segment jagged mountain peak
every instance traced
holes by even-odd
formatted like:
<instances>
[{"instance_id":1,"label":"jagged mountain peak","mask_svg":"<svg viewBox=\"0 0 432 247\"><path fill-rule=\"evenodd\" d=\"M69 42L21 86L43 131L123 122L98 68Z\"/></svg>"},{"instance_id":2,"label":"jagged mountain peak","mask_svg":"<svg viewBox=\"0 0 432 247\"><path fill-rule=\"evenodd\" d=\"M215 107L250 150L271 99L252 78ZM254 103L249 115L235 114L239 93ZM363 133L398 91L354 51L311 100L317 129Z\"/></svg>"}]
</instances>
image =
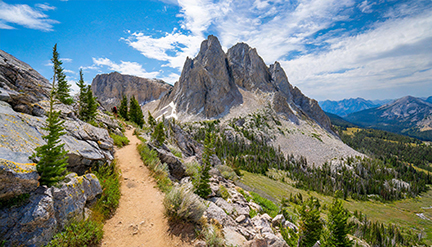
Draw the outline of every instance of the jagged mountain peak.
<instances>
[{"instance_id":1,"label":"jagged mountain peak","mask_svg":"<svg viewBox=\"0 0 432 247\"><path fill-rule=\"evenodd\" d=\"M169 117L180 117L184 119L197 119L220 118L226 116L233 107L244 106L245 102L243 98L244 92L256 99L249 103L252 107L245 106L248 110L255 109L271 104L277 112L284 115L293 122L300 118L307 118L315 121L324 128L331 132L330 121L321 109L317 102L303 95L299 89L294 89L280 64L276 62L268 67L255 49L244 43L239 43L228 49L227 53L223 52L221 45L215 36L211 35L201 43L201 49L196 57L186 59L180 79L175 85L172 91L162 98L156 108L156 115L165 115Z\"/></svg>"}]
</instances>

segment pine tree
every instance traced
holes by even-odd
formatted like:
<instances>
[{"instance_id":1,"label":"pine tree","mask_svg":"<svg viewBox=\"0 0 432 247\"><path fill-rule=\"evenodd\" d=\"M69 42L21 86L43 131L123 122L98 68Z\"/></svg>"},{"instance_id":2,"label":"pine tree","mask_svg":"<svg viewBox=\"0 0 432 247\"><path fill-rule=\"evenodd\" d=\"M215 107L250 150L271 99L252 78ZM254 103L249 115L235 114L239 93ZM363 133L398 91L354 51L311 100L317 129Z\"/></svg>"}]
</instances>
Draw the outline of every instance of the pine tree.
<instances>
[{"instance_id":1,"label":"pine tree","mask_svg":"<svg viewBox=\"0 0 432 247\"><path fill-rule=\"evenodd\" d=\"M332 246L339 247L344 247L353 246L353 243L347 236L351 229L348 224L349 213L344 209L342 205L342 201L336 198L335 198L332 204L329 209L328 222L328 232L329 230L328 238L323 241L323 246L334 247Z\"/></svg>"},{"instance_id":2,"label":"pine tree","mask_svg":"<svg viewBox=\"0 0 432 247\"><path fill-rule=\"evenodd\" d=\"M128 106L128 100L126 96L127 95L123 95L123 96L120 107L119 108L119 113L122 118L127 121L128 119L129 121Z\"/></svg>"},{"instance_id":3,"label":"pine tree","mask_svg":"<svg viewBox=\"0 0 432 247\"><path fill-rule=\"evenodd\" d=\"M148 123L153 129L156 125L156 122L154 118L151 114L149 110L148 112Z\"/></svg>"},{"instance_id":4,"label":"pine tree","mask_svg":"<svg viewBox=\"0 0 432 247\"><path fill-rule=\"evenodd\" d=\"M97 113L97 109L98 105L96 98L97 97L94 97L91 89L91 85L88 85L87 87L85 101L86 99L86 109L85 113L86 117L86 121L94 121L96 117Z\"/></svg>"},{"instance_id":5,"label":"pine tree","mask_svg":"<svg viewBox=\"0 0 432 247\"><path fill-rule=\"evenodd\" d=\"M299 247L310 247L314 245L320 238L323 227L323 224L320 219L320 205L318 199L312 197L305 201L300 210L300 218L301 216L300 224L299 243Z\"/></svg>"},{"instance_id":6,"label":"pine tree","mask_svg":"<svg viewBox=\"0 0 432 247\"><path fill-rule=\"evenodd\" d=\"M82 69L80 69L80 79L76 84L79 88L80 89L79 94L79 100L78 104L79 106L78 115L80 119L84 121L85 117L85 112L87 108L86 99L86 94L87 88L85 83L83 77Z\"/></svg>"},{"instance_id":7,"label":"pine tree","mask_svg":"<svg viewBox=\"0 0 432 247\"><path fill-rule=\"evenodd\" d=\"M138 126L142 127L144 123L143 115L142 110L139 104L139 103L134 96L133 96L130 101L129 116L129 120L136 123Z\"/></svg>"},{"instance_id":8,"label":"pine tree","mask_svg":"<svg viewBox=\"0 0 432 247\"><path fill-rule=\"evenodd\" d=\"M163 122L159 122L161 123L157 124L152 134L151 133L152 138L157 144L158 146L162 146L162 145L164 142L166 137L165 134L164 130L164 126Z\"/></svg>"},{"instance_id":9,"label":"pine tree","mask_svg":"<svg viewBox=\"0 0 432 247\"><path fill-rule=\"evenodd\" d=\"M73 99L70 95L70 89L71 85L68 84L66 80L66 76L63 71L63 70L62 66L61 68L62 62L59 58L59 54L57 51L57 45L56 43L53 49L53 57L51 60L54 66L55 77L53 78L57 78L57 87L55 91L56 97L59 101L65 104L69 105L73 103Z\"/></svg>"},{"instance_id":10,"label":"pine tree","mask_svg":"<svg viewBox=\"0 0 432 247\"><path fill-rule=\"evenodd\" d=\"M204 151L202 157L203 162L201 172L200 178L197 184L198 184L195 192L201 197L205 199L210 195L211 191L210 185L209 184L209 180L210 176L209 172L211 168L211 164L210 160L213 154L214 154L212 136L209 130L208 132L207 130L206 135L204 142Z\"/></svg>"},{"instance_id":11,"label":"pine tree","mask_svg":"<svg viewBox=\"0 0 432 247\"><path fill-rule=\"evenodd\" d=\"M44 130L48 131L48 134L41 137L48 142L44 145L37 147L34 156L40 158L36 166L37 170L40 175L40 179L39 180L41 185L46 185L51 186L64 178L64 171L65 173L68 158L66 155L67 153L64 149L64 144L60 144L60 136L65 134L63 126L64 122L59 119L61 111L54 111L55 95L56 90L55 83L56 79L55 64L54 66L54 72L52 89L50 95L50 107L46 124Z\"/></svg>"}]
</instances>

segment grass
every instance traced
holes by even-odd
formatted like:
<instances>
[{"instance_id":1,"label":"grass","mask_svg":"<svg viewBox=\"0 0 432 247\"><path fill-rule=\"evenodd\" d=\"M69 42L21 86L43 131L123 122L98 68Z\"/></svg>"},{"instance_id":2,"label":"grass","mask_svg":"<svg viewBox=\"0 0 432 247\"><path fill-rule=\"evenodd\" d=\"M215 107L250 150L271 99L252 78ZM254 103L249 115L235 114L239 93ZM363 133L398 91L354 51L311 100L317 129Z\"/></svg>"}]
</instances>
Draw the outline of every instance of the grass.
<instances>
[{"instance_id":1,"label":"grass","mask_svg":"<svg viewBox=\"0 0 432 247\"><path fill-rule=\"evenodd\" d=\"M137 148L139 153L144 164L149 167L153 177L156 179L157 183L159 189L165 193L169 192L172 187L172 182L167 175L169 175L168 168L166 164L162 164L157 156L157 154L154 150L150 150L146 144L142 143L137 146Z\"/></svg>"},{"instance_id":2,"label":"grass","mask_svg":"<svg viewBox=\"0 0 432 247\"><path fill-rule=\"evenodd\" d=\"M253 201L261 206L264 212L271 216L273 219L279 212L279 207L274 203L272 201L262 197L256 193L254 192L250 192Z\"/></svg>"},{"instance_id":3,"label":"grass","mask_svg":"<svg viewBox=\"0 0 432 247\"><path fill-rule=\"evenodd\" d=\"M432 189L427 192L422 193L420 197L402 200L389 203L382 203L374 201L361 201L349 200L343 202L345 208L352 212L356 210L363 212L370 220L386 223L390 223L398 225L404 228L422 229L426 234L424 241L428 246L432 245L432 222L420 219L415 213L422 213L431 220L432 218ZM322 205L324 204L331 205L333 197L329 196L325 196L312 191L307 191L295 188L289 184L273 180L265 176L242 171L244 175L241 182L250 187L258 191L262 191L269 196L276 199L274 202L280 204L281 198L288 198L291 192L294 195L298 193L302 194L303 199L313 196L319 199Z\"/></svg>"},{"instance_id":4,"label":"grass","mask_svg":"<svg viewBox=\"0 0 432 247\"><path fill-rule=\"evenodd\" d=\"M97 172L94 172L101 184L103 192L96 204L92 209L92 213L89 219L78 222L73 222L67 226L65 228L62 232L56 234L47 246L52 247L56 246L63 247L98 246L103 236L103 223L113 215L119 204L120 194L120 172L116 166L116 159L110 164L106 164L97 168Z\"/></svg>"},{"instance_id":5,"label":"grass","mask_svg":"<svg viewBox=\"0 0 432 247\"><path fill-rule=\"evenodd\" d=\"M129 144L130 141L129 140L126 136L122 136L114 134L115 133L110 133L110 137L113 139L114 143L114 145L120 148Z\"/></svg>"},{"instance_id":6,"label":"grass","mask_svg":"<svg viewBox=\"0 0 432 247\"><path fill-rule=\"evenodd\" d=\"M56 234L47 246L48 247L72 247L93 246L97 246L102 239L103 235L103 224L99 222L90 220L73 223L68 226L60 233Z\"/></svg>"}]
</instances>

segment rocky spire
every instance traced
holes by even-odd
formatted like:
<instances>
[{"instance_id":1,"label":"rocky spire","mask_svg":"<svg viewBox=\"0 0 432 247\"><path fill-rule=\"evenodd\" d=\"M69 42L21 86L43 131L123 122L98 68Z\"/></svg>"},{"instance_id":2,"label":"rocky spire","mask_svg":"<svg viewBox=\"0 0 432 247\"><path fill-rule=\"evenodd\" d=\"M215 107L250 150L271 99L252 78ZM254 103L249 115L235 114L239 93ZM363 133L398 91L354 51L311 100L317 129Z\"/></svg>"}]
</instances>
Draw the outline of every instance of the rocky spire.
<instances>
[{"instance_id":1,"label":"rocky spire","mask_svg":"<svg viewBox=\"0 0 432 247\"><path fill-rule=\"evenodd\" d=\"M189 114L201 114L207 118L214 118L220 116L234 104L238 104L242 102L242 97L234 83L230 74L226 56L216 36L210 35L207 40L202 42L200 52L193 60L189 58L185 62L179 82L176 83L172 92L161 100L158 108L161 109L173 102L177 112L185 112Z\"/></svg>"},{"instance_id":2,"label":"rocky spire","mask_svg":"<svg viewBox=\"0 0 432 247\"><path fill-rule=\"evenodd\" d=\"M256 49L251 47L245 43L239 43L229 49L227 53L228 62L231 69L234 80L237 85L247 90L252 91L258 89L265 92L274 91L274 86L271 82L271 75L266 65L261 57L257 53Z\"/></svg>"}]
</instances>

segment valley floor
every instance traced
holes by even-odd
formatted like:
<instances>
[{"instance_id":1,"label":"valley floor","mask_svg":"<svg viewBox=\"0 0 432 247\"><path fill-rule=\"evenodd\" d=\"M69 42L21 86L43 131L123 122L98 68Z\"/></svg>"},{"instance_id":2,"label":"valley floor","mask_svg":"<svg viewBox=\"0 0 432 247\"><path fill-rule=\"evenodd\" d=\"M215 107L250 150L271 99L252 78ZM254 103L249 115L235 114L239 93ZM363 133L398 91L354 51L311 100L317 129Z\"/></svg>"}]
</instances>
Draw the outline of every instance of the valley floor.
<instances>
[{"instance_id":1,"label":"valley floor","mask_svg":"<svg viewBox=\"0 0 432 247\"><path fill-rule=\"evenodd\" d=\"M416 198L406 199L393 202L383 203L372 201L357 201L350 199L344 202L344 207L352 212L356 210L363 212L370 220L385 223L392 223L407 228L422 229L425 234L425 242L428 246L432 246L432 190L429 191ZM265 176L242 171L244 175L241 180L241 184L238 185L248 190L254 191L262 196L279 203L281 198L288 198L291 192L294 195L298 193L302 194L304 199L310 196L318 197L322 204L330 205L333 199L332 197L322 195L312 191L307 191L295 188L287 183L273 180ZM424 215L425 219L420 218L417 214Z\"/></svg>"},{"instance_id":2,"label":"valley floor","mask_svg":"<svg viewBox=\"0 0 432 247\"><path fill-rule=\"evenodd\" d=\"M136 147L141 142L133 134L133 130L128 130L124 133L130 141L130 144L116 151L117 163L122 172L121 197L119 206L114 216L105 223L104 230L105 234L101 246L112 246L116 247L125 246L131 247L146 246L189 246L189 244L181 240L180 238L169 233L169 225L167 220L164 216L164 208L163 204L164 194L159 191L156 187L156 183L152 177L147 167L143 164Z\"/></svg>"}]
</instances>

